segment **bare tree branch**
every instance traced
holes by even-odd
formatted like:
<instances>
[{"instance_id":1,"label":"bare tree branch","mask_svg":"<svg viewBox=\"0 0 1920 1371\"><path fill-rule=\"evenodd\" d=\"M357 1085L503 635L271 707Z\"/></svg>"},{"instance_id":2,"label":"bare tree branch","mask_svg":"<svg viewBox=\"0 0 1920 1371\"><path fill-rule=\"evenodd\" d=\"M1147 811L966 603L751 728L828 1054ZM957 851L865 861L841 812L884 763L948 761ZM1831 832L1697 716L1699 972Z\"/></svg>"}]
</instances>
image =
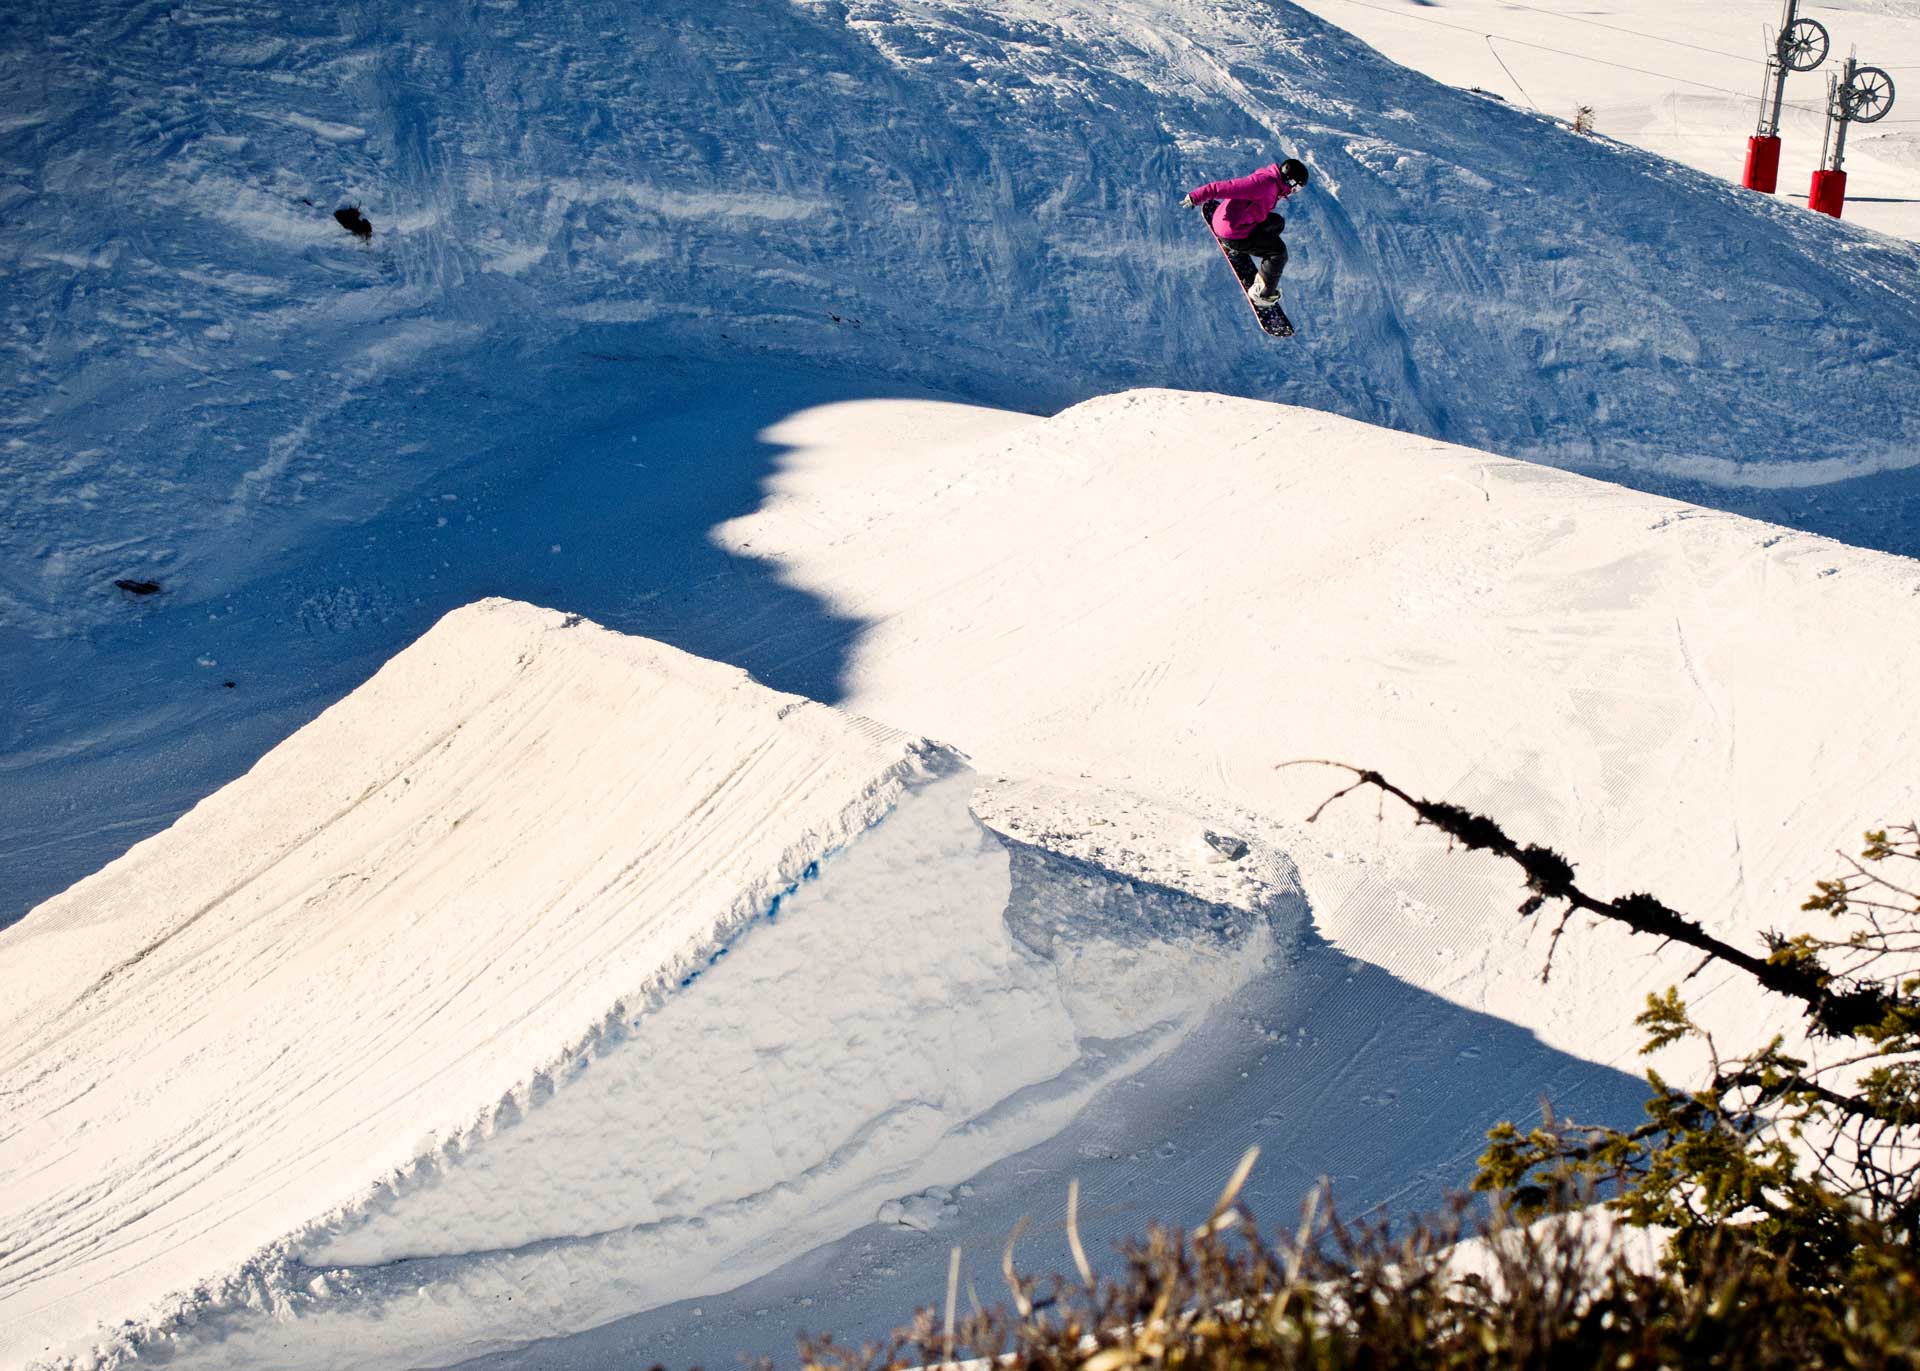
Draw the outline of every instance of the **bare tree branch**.
<instances>
[{"instance_id":1,"label":"bare tree branch","mask_svg":"<svg viewBox=\"0 0 1920 1371\"><path fill-rule=\"evenodd\" d=\"M1575 884L1573 864L1556 851L1536 844L1520 845L1492 819L1447 802L1416 799L1375 771L1337 762L1312 759L1280 765L1319 764L1353 772L1357 780L1315 809L1311 822L1336 800L1364 786L1373 786L1412 809L1420 822L1434 826L1470 850L1487 850L1520 866L1531 896L1521 910L1531 914L1545 901L1558 900L1641 933L1681 943L1742 970L1772 992L1803 1002L1814 1032L1827 1036L1854 1036L1885 1018L1901 1001L1877 985L1837 985L1834 977L1816 962L1780 956L1785 941L1776 942L1769 957L1757 957L1714 936L1650 894L1634 893L1603 902Z\"/></svg>"}]
</instances>

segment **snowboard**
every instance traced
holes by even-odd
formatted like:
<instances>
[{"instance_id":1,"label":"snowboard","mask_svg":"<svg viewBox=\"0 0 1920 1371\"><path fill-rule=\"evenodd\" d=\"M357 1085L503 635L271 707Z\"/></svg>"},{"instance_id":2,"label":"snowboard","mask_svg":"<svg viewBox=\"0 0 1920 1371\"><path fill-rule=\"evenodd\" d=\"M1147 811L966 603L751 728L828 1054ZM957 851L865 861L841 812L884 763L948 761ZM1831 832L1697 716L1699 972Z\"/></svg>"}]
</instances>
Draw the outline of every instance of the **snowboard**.
<instances>
[{"instance_id":1,"label":"snowboard","mask_svg":"<svg viewBox=\"0 0 1920 1371\"><path fill-rule=\"evenodd\" d=\"M1244 294L1254 280L1257 268L1251 257L1243 253L1237 253L1213 233L1211 219L1218 202L1210 201L1197 207L1209 234L1214 240L1233 271L1242 291L1242 295L1263 331L1272 337L1285 338L1293 336L1294 328L1291 321L1278 303L1266 306L1257 305Z\"/></svg>"}]
</instances>

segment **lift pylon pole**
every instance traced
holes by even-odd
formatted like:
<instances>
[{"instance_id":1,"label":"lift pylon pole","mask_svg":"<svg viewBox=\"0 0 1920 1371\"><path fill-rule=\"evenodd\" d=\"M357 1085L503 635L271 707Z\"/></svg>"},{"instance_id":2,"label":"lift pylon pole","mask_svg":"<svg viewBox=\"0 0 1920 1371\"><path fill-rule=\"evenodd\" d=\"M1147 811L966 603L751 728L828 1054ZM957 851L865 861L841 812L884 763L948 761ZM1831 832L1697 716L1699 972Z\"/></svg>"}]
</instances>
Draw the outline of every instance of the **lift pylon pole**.
<instances>
[{"instance_id":1,"label":"lift pylon pole","mask_svg":"<svg viewBox=\"0 0 1920 1371\"><path fill-rule=\"evenodd\" d=\"M1756 133L1750 139L1742 183L1745 187L1771 194L1776 189L1781 142L1779 132L1785 84L1789 72L1812 70L1825 60L1830 44L1828 32L1818 21L1801 18L1797 12L1799 0L1783 0L1782 21L1767 59L1760 103L1760 114Z\"/></svg>"},{"instance_id":2,"label":"lift pylon pole","mask_svg":"<svg viewBox=\"0 0 1920 1371\"><path fill-rule=\"evenodd\" d=\"M1820 169L1814 172L1808 199L1809 208L1841 218L1845 199L1846 177L1844 162L1847 134L1852 123L1871 123L1885 117L1893 107L1895 95L1892 78L1882 68L1860 65L1850 54L1840 75L1830 76L1827 126Z\"/></svg>"}]
</instances>

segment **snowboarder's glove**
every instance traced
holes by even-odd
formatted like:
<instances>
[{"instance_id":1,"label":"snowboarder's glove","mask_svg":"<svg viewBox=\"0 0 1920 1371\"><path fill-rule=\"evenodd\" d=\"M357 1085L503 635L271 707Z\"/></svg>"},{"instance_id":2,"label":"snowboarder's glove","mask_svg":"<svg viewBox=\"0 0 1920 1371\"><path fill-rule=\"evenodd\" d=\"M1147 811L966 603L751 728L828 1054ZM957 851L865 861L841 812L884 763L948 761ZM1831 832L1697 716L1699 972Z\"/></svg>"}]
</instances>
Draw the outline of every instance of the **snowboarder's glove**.
<instances>
[{"instance_id":1,"label":"snowboarder's glove","mask_svg":"<svg viewBox=\"0 0 1920 1371\"><path fill-rule=\"evenodd\" d=\"M1182 208L1192 208L1196 206L1196 203L1190 194L1182 196L1181 205Z\"/></svg>"}]
</instances>

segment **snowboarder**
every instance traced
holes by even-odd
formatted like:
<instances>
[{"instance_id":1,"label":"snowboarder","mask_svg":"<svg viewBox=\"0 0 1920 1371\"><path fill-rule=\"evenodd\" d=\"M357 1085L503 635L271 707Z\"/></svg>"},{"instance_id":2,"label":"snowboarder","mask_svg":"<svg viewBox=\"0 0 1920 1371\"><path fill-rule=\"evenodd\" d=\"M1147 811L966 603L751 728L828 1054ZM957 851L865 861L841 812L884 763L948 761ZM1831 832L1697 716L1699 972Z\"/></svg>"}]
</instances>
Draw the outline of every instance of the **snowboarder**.
<instances>
[{"instance_id":1,"label":"snowboarder","mask_svg":"<svg viewBox=\"0 0 1920 1371\"><path fill-rule=\"evenodd\" d=\"M1180 203L1187 208L1218 201L1210 223L1256 307L1277 306L1280 298L1279 279L1289 255L1281 236L1286 220L1274 210L1277 203L1308 183L1309 169L1300 161L1290 158L1236 179L1206 183L1189 192ZM1254 271L1251 259L1258 259L1258 269Z\"/></svg>"}]
</instances>

